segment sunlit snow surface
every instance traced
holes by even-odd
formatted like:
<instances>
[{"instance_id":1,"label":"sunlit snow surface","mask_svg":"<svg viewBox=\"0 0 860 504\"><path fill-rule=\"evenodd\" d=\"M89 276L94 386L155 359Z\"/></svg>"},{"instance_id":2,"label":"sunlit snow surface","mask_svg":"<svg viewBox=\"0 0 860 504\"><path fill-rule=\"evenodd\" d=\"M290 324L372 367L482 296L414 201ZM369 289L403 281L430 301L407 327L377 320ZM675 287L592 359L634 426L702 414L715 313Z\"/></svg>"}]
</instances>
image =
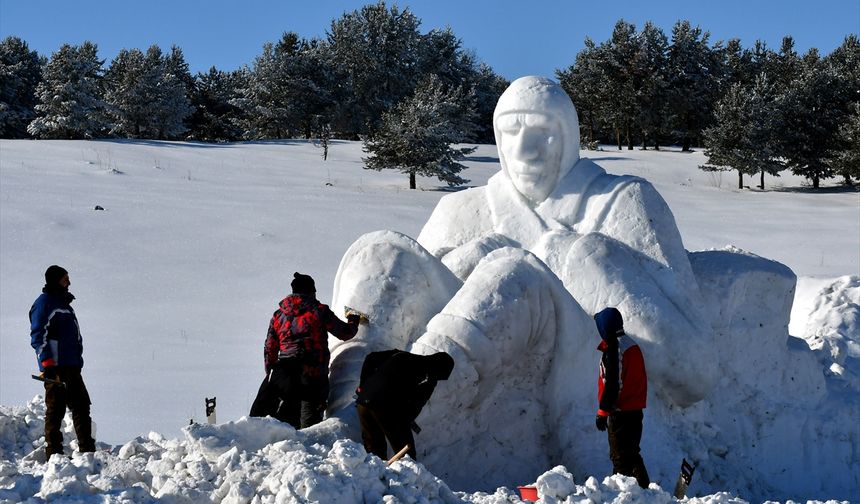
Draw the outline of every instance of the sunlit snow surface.
<instances>
[{"instance_id":1,"label":"sunlit snow surface","mask_svg":"<svg viewBox=\"0 0 860 504\"><path fill-rule=\"evenodd\" d=\"M269 318L295 270L314 275L322 301L330 301L336 267L351 242L366 232L388 228L415 237L442 195L435 180L422 180L424 191L406 191L406 175L362 171L360 143L336 142L326 163L320 150L305 142L211 145L144 142L1 141L0 146L0 497L9 501L138 502L156 498L167 501L277 502L303 499L324 502L388 501L506 502L516 485L537 482L545 500L666 502L672 499L664 490L642 490L621 476L602 480L609 468L604 435L587 425L594 447L589 472L571 475L551 462L533 469L531 481L510 481L501 489L477 486L486 493L456 494L421 465L407 461L388 468L363 452L353 427L335 418L300 434L268 420L244 419L262 376L262 344ZM858 466L858 307L860 300L860 200L857 193L830 190L820 195L804 189L797 178L767 179L770 191L735 190L736 175L716 176L695 169L705 161L700 153L636 151L582 152L611 173L639 175L651 181L671 206L687 250L722 249L729 245L785 264L799 277L789 332L809 342L774 347L774 341L727 339L723 352L740 356L724 374L724 382L709 400L683 412L647 411L642 451L654 479L671 492L682 455L701 463L688 494L705 495L700 502L732 502L735 494L746 499L856 499ZM102 452L39 464L42 429L38 384L29 379L36 363L29 345L27 311L41 288L43 270L53 262L69 268L85 345L85 378L94 402L93 413ZM775 409L761 410L758 396L791 377L791 369L770 369L776 350L803 360L802 370L819 369L816 376L802 376L796 397L784 391ZM494 146L482 146L471 158L465 177L480 187L498 168ZM179 428L190 420L204 421L203 398L217 396L220 425ZM716 419L736 418L735 429L718 428ZM697 425L696 433L677 433L679 425ZM807 389L816 380L826 385L816 394ZM425 429L456 428L424 424Z\"/></svg>"}]
</instances>

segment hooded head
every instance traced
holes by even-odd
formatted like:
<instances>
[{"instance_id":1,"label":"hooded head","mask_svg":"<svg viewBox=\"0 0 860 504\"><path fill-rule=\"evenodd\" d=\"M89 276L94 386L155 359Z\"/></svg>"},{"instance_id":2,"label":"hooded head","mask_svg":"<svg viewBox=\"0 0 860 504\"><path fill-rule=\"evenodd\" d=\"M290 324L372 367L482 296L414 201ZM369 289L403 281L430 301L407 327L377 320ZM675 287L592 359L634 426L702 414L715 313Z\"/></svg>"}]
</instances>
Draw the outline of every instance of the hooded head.
<instances>
[{"instance_id":1,"label":"hooded head","mask_svg":"<svg viewBox=\"0 0 860 504\"><path fill-rule=\"evenodd\" d=\"M604 341L610 342L625 334L623 327L623 321L621 313L615 307L607 307L593 316L596 323L599 334Z\"/></svg>"},{"instance_id":2,"label":"hooded head","mask_svg":"<svg viewBox=\"0 0 860 504\"><path fill-rule=\"evenodd\" d=\"M437 380L447 380L449 377L454 367L454 360L447 352L439 352L434 354L427 356L429 371L431 377Z\"/></svg>"},{"instance_id":3,"label":"hooded head","mask_svg":"<svg viewBox=\"0 0 860 504\"><path fill-rule=\"evenodd\" d=\"M579 160L579 128L576 110L567 93L555 82L544 77L529 76L516 79L500 97L494 112L493 125L502 168L518 192L536 205L544 200Z\"/></svg>"},{"instance_id":4,"label":"hooded head","mask_svg":"<svg viewBox=\"0 0 860 504\"><path fill-rule=\"evenodd\" d=\"M314 279L310 276L295 272L294 274L294 278L291 283L292 292L295 294L315 294L316 292Z\"/></svg>"}]
</instances>

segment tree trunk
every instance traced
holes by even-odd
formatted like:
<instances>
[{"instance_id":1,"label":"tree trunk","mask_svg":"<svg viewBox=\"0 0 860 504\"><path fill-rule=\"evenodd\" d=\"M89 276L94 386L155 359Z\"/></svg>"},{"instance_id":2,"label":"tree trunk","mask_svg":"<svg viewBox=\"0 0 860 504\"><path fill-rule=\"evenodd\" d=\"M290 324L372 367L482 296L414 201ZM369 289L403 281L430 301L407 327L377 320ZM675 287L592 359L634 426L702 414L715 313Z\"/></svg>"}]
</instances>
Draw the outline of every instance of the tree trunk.
<instances>
[{"instance_id":1,"label":"tree trunk","mask_svg":"<svg viewBox=\"0 0 860 504\"><path fill-rule=\"evenodd\" d=\"M642 135L643 139L642 150L647 150L647 134L645 134L644 131Z\"/></svg>"},{"instance_id":2,"label":"tree trunk","mask_svg":"<svg viewBox=\"0 0 860 504\"><path fill-rule=\"evenodd\" d=\"M820 185L820 178L817 172L813 176L813 188L818 189Z\"/></svg>"},{"instance_id":3,"label":"tree trunk","mask_svg":"<svg viewBox=\"0 0 860 504\"><path fill-rule=\"evenodd\" d=\"M691 142L690 138L685 136L683 140L682 149L683 152L687 152L691 150Z\"/></svg>"},{"instance_id":4,"label":"tree trunk","mask_svg":"<svg viewBox=\"0 0 860 504\"><path fill-rule=\"evenodd\" d=\"M764 190L764 185L765 171L763 170L761 170L760 177L760 184L759 188L762 190Z\"/></svg>"},{"instance_id":5,"label":"tree trunk","mask_svg":"<svg viewBox=\"0 0 860 504\"><path fill-rule=\"evenodd\" d=\"M743 174L739 169L738 172L738 189L743 189Z\"/></svg>"},{"instance_id":6,"label":"tree trunk","mask_svg":"<svg viewBox=\"0 0 860 504\"><path fill-rule=\"evenodd\" d=\"M633 146L631 137L630 132L630 128L628 124L625 129L626 138L626 142L628 147L628 150L633 150Z\"/></svg>"},{"instance_id":7,"label":"tree trunk","mask_svg":"<svg viewBox=\"0 0 860 504\"><path fill-rule=\"evenodd\" d=\"M615 130L617 143L618 147L618 150L622 150L621 133L620 128L616 128Z\"/></svg>"},{"instance_id":8,"label":"tree trunk","mask_svg":"<svg viewBox=\"0 0 860 504\"><path fill-rule=\"evenodd\" d=\"M416 176L414 171L413 171L409 173L410 179L410 184L409 188L412 189L416 189Z\"/></svg>"}]
</instances>

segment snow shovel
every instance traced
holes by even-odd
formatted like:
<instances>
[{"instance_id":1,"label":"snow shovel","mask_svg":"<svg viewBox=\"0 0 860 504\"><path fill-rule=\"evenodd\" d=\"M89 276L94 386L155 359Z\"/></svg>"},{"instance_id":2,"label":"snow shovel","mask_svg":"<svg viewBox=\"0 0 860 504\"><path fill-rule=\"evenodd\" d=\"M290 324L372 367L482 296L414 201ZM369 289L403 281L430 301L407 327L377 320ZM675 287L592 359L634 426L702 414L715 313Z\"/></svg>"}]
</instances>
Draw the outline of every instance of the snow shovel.
<instances>
[{"instance_id":1,"label":"snow shovel","mask_svg":"<svg viewBox=\"0 0 860 504\"><path fill-rule=\"evenodd\" d=\"M692 465L684 458L682 461L681 472L678 478L674 491L674 495L677 499L681 499L685 497L686 491L692 479L696 466Z\"/></svg>"},{"instance_id":2,"label":"snow shovel","mask_svg":"<svg viewBox=\"0 0 860 504\"><path fill-rule=\"evenodd\" d=\"M386 465L389 466L404 456L408 452L411 447L407 444L396 454L386 462Z\"/></svg>"},{"instance_id":3,"label":"snow shovel","mask_svg":"<svg viewBox=\"0 0 860 504\"><path fill-rule=\"evenodd\" d=\"M44 382L45 383L58 385L65 388L66 384L63 382L59 380L55 379L46 378L43 376L35 375L31 375L31 378L35 380Z\"/></svg>"}]
</instances>

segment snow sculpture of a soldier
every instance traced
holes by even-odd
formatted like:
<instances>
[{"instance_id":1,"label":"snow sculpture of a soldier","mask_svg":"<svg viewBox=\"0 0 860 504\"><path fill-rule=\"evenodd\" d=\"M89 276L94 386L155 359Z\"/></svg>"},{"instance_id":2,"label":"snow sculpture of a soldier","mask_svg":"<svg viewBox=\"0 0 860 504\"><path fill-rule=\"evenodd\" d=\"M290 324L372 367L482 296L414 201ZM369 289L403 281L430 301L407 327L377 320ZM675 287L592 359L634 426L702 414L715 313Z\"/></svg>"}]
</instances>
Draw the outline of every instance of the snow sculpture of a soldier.
<instances>
[{"instance_id":1,"label":"snow sculpture of a soldier","mask_svg":"<svg viewBox=\"0 0 860 504\"><path fill-rule=\"evenodd\" d=\"M624 313L628 333L636 336L649 360L649 378L659 400L684 408L704 398L714 381L716 363L704 357L713 348L713 331L703 311L703 300L673 216L663 199L647 181L635 177L609 175L592 161L579 158L579 126L575 108L565 91L550 79L527 76L514 81L499 99L493 119L501 169L486 185L443 196L416 241L392 230L362 235L344 255L334 285L334 306L349 306L370 313L372 321L351 342L332 342L330 413L349 406L365 354L394 347L418 353L448 352L457 361L455 372L426 410L422 424L429 433L425 463L436 471L456 460L473 471L481 467L481 456L505 460L506 467L493 466L494 475L461 475L459 479L511 481L537 460L563 462L585 438L593 438L592 402L594 342L598 340L590 314L608 305Z\"/></svg>"}]
</instances>

